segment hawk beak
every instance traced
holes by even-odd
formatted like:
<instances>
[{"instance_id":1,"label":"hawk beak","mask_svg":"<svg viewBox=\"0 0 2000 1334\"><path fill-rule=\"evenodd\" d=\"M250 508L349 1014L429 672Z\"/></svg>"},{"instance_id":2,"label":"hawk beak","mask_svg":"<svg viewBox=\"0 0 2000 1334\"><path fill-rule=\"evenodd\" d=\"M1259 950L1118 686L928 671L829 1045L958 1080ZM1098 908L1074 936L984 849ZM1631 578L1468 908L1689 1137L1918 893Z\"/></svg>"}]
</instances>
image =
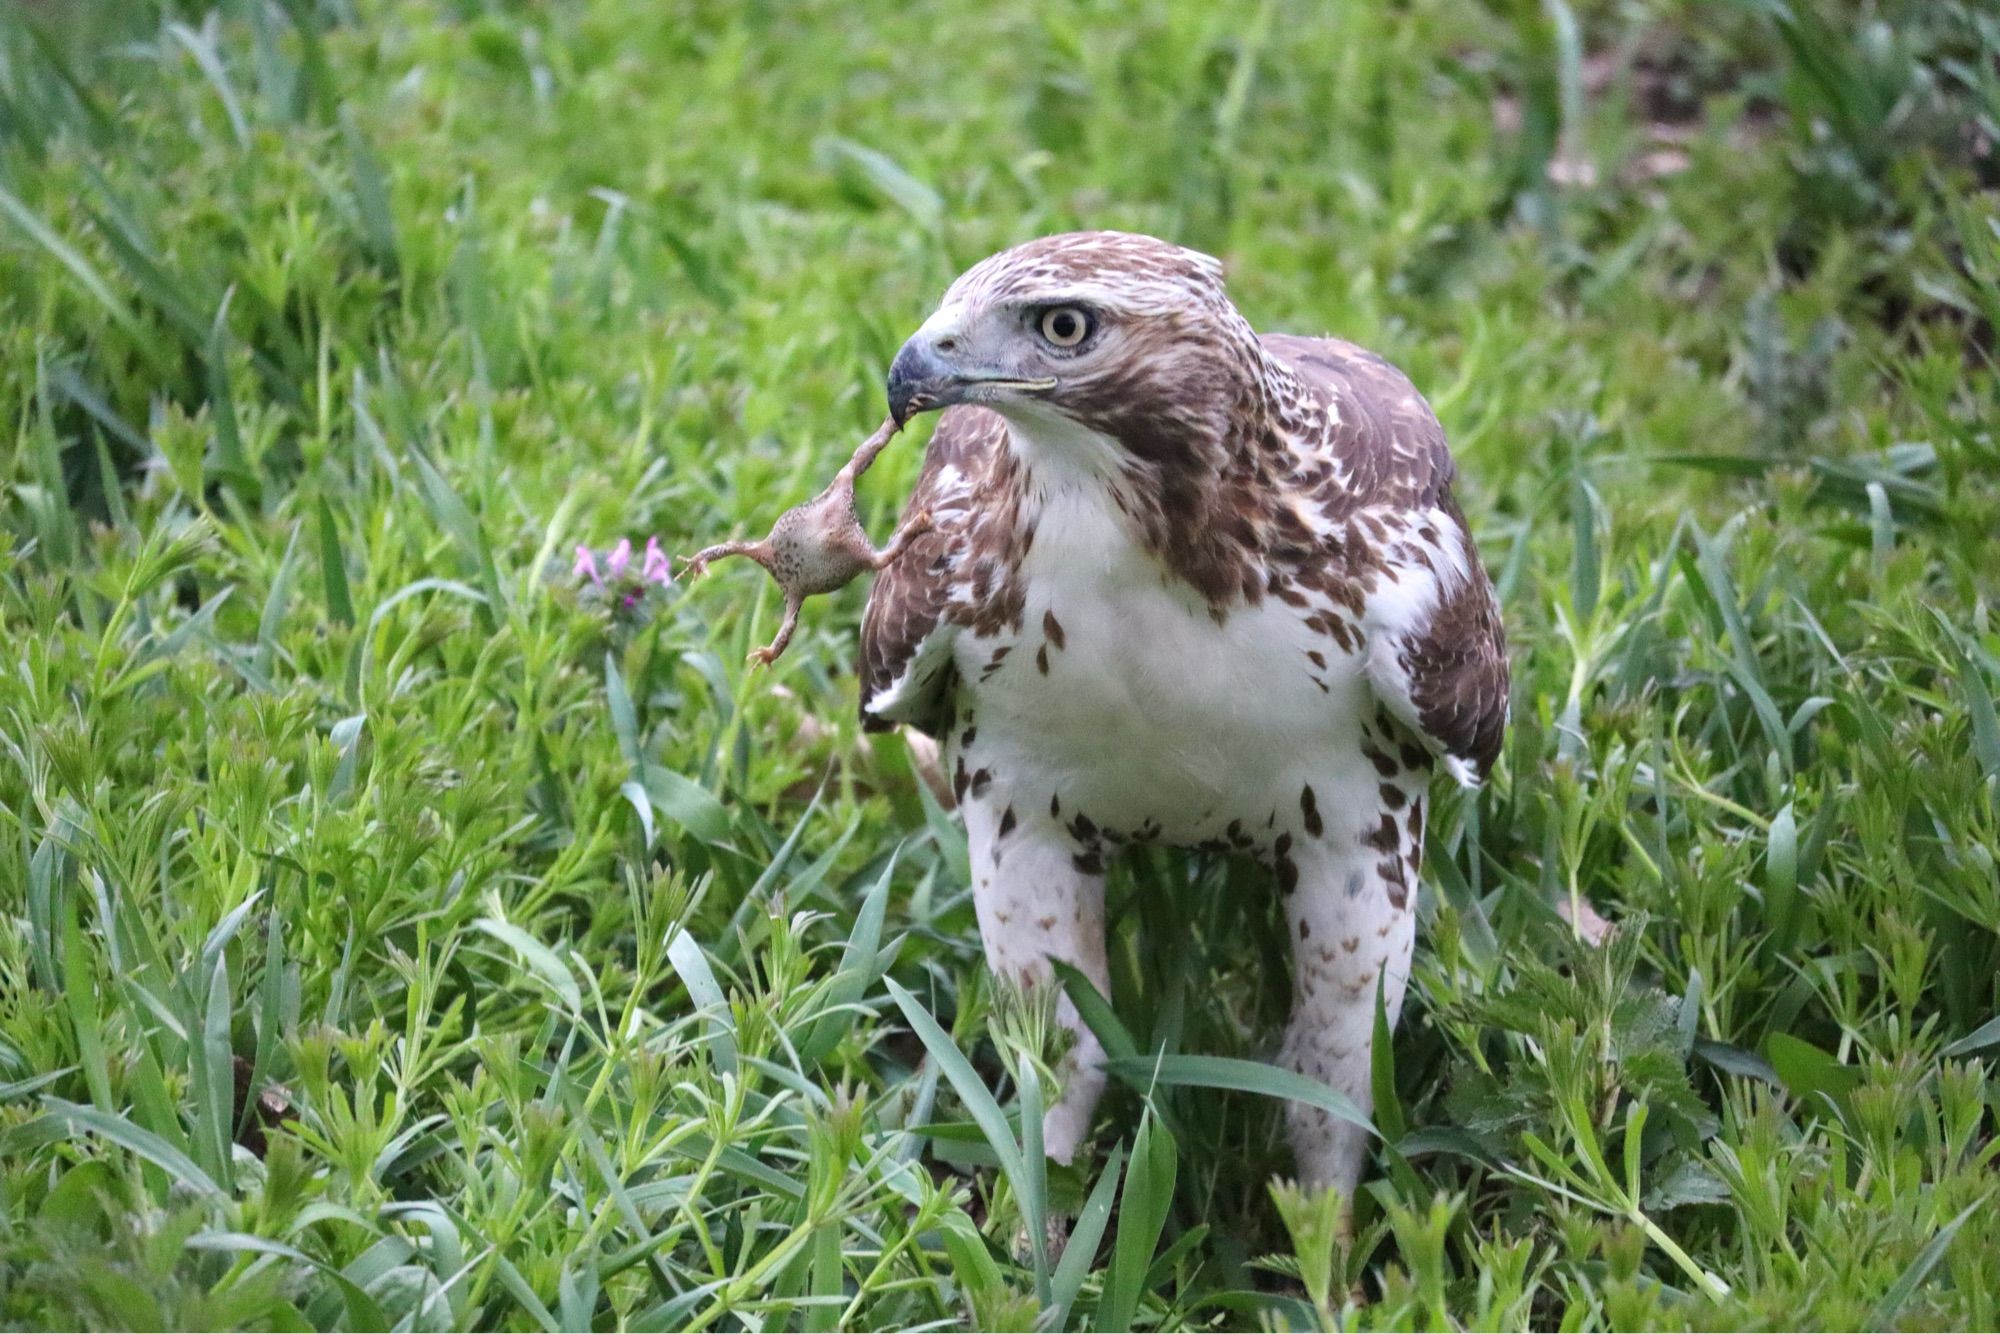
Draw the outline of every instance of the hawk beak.
<instances>
[{"instance_id":1,"label":"hawk beak","mask_svg":"<svg viewBox=\"0 0 2000 1334\"><path fill-rule=\"evenodd\" d=\"M887 395L890 414L900 428L915 413L943 407L958 401L962 383L954 368L948 365L926 336L919 334L904 345L893 360L887 379Z\"/></svg>"},{"instance_id":2,"label":"hawk beak","mask_svg":"<svg viewBox=\"0 0 2000 1334\"><path fill-rule=\"evenodd\" d=\"M929 335L920 331L903 346L891 364L887 382L889 413L900 428L915 413L943 408L957 403L991 401L1011 391L1039 392L1056 386L1054 378L1027 379L963 369L950 363Z\"/></svg>"}]
</instances>

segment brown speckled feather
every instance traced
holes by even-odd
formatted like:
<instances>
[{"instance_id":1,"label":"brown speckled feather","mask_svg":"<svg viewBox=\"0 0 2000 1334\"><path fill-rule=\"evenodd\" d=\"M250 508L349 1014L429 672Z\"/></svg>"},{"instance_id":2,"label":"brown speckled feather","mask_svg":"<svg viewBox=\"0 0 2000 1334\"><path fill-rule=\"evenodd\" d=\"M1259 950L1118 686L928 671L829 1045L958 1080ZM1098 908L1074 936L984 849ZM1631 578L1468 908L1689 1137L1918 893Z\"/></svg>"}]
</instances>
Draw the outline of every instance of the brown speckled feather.
<instances>
[{"instance_id":1,"label":"brown speckled feather","mask_svg":"<svg viewBox=\"0 0 2000 1334\"><path fill-rule=\"evenodd\" d=\"M1407 675L1415 716L1428 740L1443 754L1464 760L1482 780L1498 758L1507 719L1510 674L1503 628L1489 579L1479 569L1471 533L1451 489L1456 470L1441 425L1405 375L1381 357L1340 339L1264 334L1264 348L1291 368L1305 391L1331 399L1338 411L1327 444L1349 471L1344 485L1319 492L1323 507L1337 516L1379 506L1441 509L1458 533L1473 575L1450 588L1422 630L1405 636L1396 653Z\"/></svg>"},{"instance_id":2,"label":"brown speckled feather","mask_svg":"<svg viewBox=\"0 0 2000 1334\"><path fill-rule=\"evenodd\" d=\"M1464 581L1440 603L1424 633L1412 636L1402 649L1402 663L1408 674L1412 697L1425 731L1445 753L1469 762L1480 781L1488 775L1500 752L1508 717L1510 672L1502 624L1491 586L1484 577ZM1446 498L1444 508L1463 530L1465 523L1455 499Z\"/></svg>"},{"instance_id":3,"label":"brown speckled feather","mask_svg":"<svg viewBox=\"0 0 2000 1334\"><path fill-rule=\"evenodd\" d=\"M953 667L947 647L929 656L922 652L935 635L950 629L945 622L953 584L959 580L981 529L982 506L992 506L1005 465L1005 425L999 415L985 408L960 405L944 412L930 441L919 477L905 505L904 518L928 510L934 526L913 541L901 559L879 575L871 591L862 624L860 651L860 713L865 730L882 731L906 722L927 733L938 734ZM871 701L912 671L922 678L909 683L894 708L880 715L870 710Z\"/></svg>"}]
</instances>

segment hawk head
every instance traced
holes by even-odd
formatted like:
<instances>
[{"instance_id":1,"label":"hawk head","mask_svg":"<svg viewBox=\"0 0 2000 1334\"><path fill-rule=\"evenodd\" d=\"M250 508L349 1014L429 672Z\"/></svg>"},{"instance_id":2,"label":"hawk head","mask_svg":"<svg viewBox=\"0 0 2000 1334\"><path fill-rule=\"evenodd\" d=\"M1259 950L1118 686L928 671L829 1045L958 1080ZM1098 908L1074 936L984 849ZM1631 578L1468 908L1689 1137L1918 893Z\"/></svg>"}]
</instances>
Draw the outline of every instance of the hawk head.
<instances>
[{"instance_id":1,"label":"hawk head","mask_svg":"<svg viewBox=\"0 0 2000 1334\"><path fill-rule=\"evenodd\" d=\"M1224 292L1220 262L1209 256L1143 235L1102 231L1062 234L1030 242L983 260L952 284L939 307L900 350L888 374L889 411L899 424L914 413L966 402L990 406L1036 439L1061 439L1073 426L1112 440L1137 462L1164 464L1213 460L1213 450L1246 422L1261 419L1266 368L1255 335Z\"/></svg>"}]
</instances>

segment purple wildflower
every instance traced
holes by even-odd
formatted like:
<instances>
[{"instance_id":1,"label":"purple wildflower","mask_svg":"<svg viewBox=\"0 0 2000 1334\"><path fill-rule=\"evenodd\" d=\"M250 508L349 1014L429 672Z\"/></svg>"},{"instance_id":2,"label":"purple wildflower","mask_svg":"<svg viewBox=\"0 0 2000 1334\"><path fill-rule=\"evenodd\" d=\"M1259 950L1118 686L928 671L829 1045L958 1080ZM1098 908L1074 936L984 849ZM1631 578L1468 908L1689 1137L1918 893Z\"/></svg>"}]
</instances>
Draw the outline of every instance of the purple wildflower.
<instances>
[{"instance_id":1,"label":"purple wildflower","mask_svg":"<svg viewBox=\"0 0 2000 1334\"><path fill-rule=\"evenodd\" d=\"M572 571L587 599L608 606L623 616L640 616L654 587L664 590L674 586L672 562L657 536L647 538L642 552L636 550L632 538L621 538L609 550L577 545Z\"/></svg>"},{"instance_id":2,"label":"purple wildflower","mask_svg":"<svg viewBox=\"0 0 2000 1334\"><path fill-rule=\"evenodd\" d=\"M672 583L671 563L660 545L659 539L655 536L649 538L645 549L642 576L645 582L666 586Z\"/></svg>"}]
</instances>

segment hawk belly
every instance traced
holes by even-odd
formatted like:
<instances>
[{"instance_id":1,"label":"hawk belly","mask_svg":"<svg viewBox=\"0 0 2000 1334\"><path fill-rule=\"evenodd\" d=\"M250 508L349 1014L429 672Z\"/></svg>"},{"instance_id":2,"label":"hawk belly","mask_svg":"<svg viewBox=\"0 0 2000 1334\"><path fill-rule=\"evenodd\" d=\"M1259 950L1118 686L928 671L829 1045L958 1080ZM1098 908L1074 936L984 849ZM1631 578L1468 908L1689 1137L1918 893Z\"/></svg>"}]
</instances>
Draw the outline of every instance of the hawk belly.
<instances>
[{"instance_id":1,"label":"hawk belly","mask_svg":"<svg viewBox=\"0 0 2000 1334\"><path fill-rule=\"evenodd\" d=\"M1035 541L1020 565L1025 606L1019 628L991 636L961 635L954 647L959 682L957 724L947 741L947 759L970 797L983 800L996 787L1013 803L1053 808L1085 845L1098 833L1110 841L1143 840L1186 846L1214 843L1267 850L1315 804L1319 824L1346 810L1373 818L1379 778L1361 752L1363 719L1373 715L1360 653L1346 654L1305 624L1308 613L1274 598L1238 606L1222 619L1128 536L1114 507L1085 488L1065 488L1046 499L1037 518Z\"/></svg>"}]
</instances>

